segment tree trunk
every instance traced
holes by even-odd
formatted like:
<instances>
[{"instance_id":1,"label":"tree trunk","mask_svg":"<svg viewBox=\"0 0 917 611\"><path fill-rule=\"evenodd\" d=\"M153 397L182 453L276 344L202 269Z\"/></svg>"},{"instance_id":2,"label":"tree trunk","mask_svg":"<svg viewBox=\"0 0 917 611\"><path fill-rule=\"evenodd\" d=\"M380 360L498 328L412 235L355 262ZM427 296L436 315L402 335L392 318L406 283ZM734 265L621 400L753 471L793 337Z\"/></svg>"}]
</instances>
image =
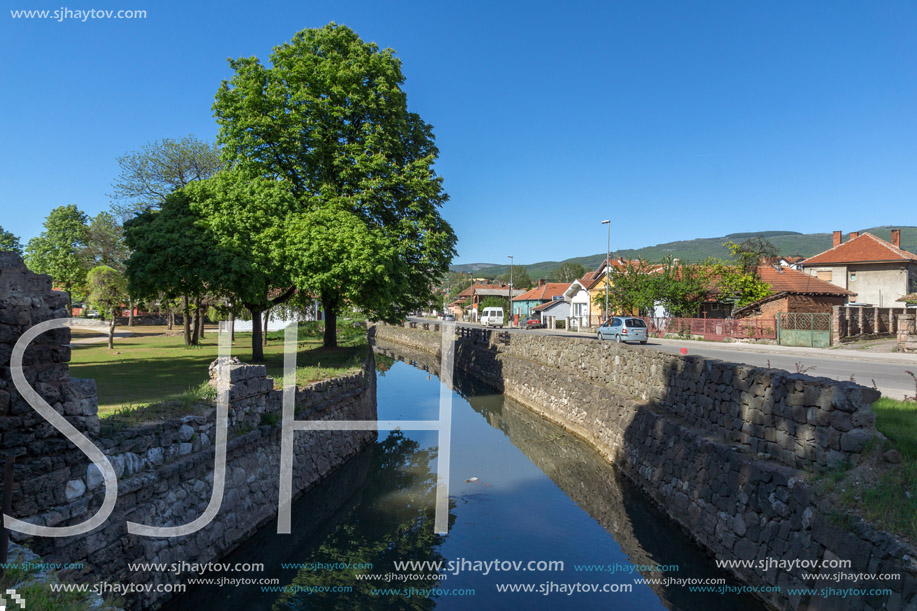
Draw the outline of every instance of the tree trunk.
<instances>
[{"instance_id":1,"label":"tree trunk","mask_svg":"<svg viewBox=\"0 0 917 611\"><path fill-rule=\"evenodd\" d=\"M200 329L200 298L196 297L194 304L194 316L191 340L192 345L199 345Z\"/></svg>"},{"instance_id":2,"label":"tree trunk","mask_svg":"<svg viewBox=\"0 0 917 611\"><path fill-rule=\"evenodd\" d=\"M234 332L235 320L234 313L230 310L229 317L229 323L230 343L234 342Z\"/></svg>"},{"instance_id":3,"label":"tree trunk","mask_svg":"<svg viewBox=\"0 0 917 611\"><path fill-rule=\"evenodd\" d=\"M263 345L267 346L267 338L268 328L271 310L269 307L264 313L263 326L263 332L262 341Z\"/></svg>"},{"instance_id":4,"label":"tree trunk","mask_svg":"<svg viewBox=\"0 0 917 611\"><path fill-rule=\"evenodd\" d=\"M191 342L190 313L189 300L187 295L182 297L183 313L183 329L184 345L189 346Z\"/></svg>"},{"instance_id":5,"label":"tree trunk","mask_svg":"<svg viewBox=\"0 0 917 611\"><path fill-rule=\"evenodd\" d=\"M170 308L168 314L168 330L172 332L174 324L175 318L174 311Z\"/></svg>"},{"instance_id":6,"label":"tree trunk","mask_svg":"<svg viewBox=\"0 0 917 611\"><path fill-rule=\"evenodd\" d=\"M110 321L108 337L108 348L113 351L113 344L114 334L116 323L116 317L114 312L112 312L111 321Z\"/></svg>"},{"instance_id":7,"label":"tree trunk","mask_svg":"<svg viewBox=\"0 0 917 611\"><path fill-rule=\"evenodd\" d=\"M199 331L199 338L204 340L205 336L206 310L206 308L201 306L199 309L200 326Z\"/></svg>"},{"instance_id":8,"label":"tree trunk","mask_svg":"<svg viewBox=\"0 0 917 611\"><path fill-rule=\"evenodd\" d=\"M246 306L249 310L251 314L252 324L252 362L262 362L264 359L263 353L261 316L262 310L250 306Z\"/></svg>"},{"instance_id":9,"label":"tree trunk","mask_svg":"<svg viewBox=\"0 0 917 611\"><path fill-rule=\"evenodd\" d=\"M129 313L128 320L128 326L131 327L133 326L134 314L134 306L133 301L130 297L128 300Z\"/></svg>"},{"instance_id":10,"label":"tree trunk","mask_svg":"<svg viewBox=\"0 0 917 611\"><path fill-rule=\"evenodd\" d=\"M337 313L337 304L324 296L322 302L324 313L324 322L323 349L332 349L337 348L336 323Z\"/></svg>"}]
</instances>

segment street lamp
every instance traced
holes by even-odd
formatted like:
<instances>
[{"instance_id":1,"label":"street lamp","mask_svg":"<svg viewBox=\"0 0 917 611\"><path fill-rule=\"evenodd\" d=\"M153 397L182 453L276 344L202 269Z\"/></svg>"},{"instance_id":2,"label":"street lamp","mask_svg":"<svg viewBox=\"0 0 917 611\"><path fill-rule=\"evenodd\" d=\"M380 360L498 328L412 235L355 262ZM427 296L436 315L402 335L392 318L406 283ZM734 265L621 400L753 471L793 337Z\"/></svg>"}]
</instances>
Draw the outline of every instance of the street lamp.
<instances>
[{"instance_id":1,"label":"street lamp","mask_svg":"<svg viewBox=\"0 0 917 611\"><path fill-rule=\"evenodd\" d=\"M513 275L513 261L514 259L512 255L508 255L508 259L509 257L511 262L510 267L510 279L508 295L509 295L509 299L508 320L511 321L513 320L512 302Z\"/></svg>"},{"instance_id":2,"label":"street lamp","mask_svg":"<svg viewBox=\"0 0 917 611\"><path fill-rule=\"evenodd\" d=\"M605 220L601 223L608 226L607 237L606 258L605 262L606 266L605 291L605 319L607 320L609 316L609 267L610 263L609 259L610 253L610 220Z\"/></svg>"}]
</instances>

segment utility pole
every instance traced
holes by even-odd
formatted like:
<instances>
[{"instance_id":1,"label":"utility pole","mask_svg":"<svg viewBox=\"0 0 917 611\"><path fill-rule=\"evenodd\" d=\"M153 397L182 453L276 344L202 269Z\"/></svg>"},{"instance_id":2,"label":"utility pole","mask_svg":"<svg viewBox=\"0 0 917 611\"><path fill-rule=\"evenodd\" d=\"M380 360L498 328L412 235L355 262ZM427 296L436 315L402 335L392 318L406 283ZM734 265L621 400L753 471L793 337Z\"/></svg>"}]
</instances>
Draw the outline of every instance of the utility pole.
<instances>
[{"instance_id":1,"label":"utility pole","mask_svg":"<svg viewBox=\"0 0 917 611\"><path fill-rule=\"evenodd\" d=\"M509 257L511 262L510 269L510 279L508 295L509 295L509 300L508 319L511 323L513 319L512 302L513 274L513 260L514 260L512 255L508 255L508 259Z\"/></svg>"},{"instance_id":2,"label":"utility pole","mask_svg":"<svg viewBox=\"0 0 917 611\"><path fill-rule=\"evenodd\" d=\"M605 263L606 267L605 272L606 276L605 281L605 320L607 321L609 317L609 282L610 278L609 274L610 260L609 262L610 252L610 219L602 221L602 224L607 225L607 237L606 258Z\"/></svg>"}]
</instances>

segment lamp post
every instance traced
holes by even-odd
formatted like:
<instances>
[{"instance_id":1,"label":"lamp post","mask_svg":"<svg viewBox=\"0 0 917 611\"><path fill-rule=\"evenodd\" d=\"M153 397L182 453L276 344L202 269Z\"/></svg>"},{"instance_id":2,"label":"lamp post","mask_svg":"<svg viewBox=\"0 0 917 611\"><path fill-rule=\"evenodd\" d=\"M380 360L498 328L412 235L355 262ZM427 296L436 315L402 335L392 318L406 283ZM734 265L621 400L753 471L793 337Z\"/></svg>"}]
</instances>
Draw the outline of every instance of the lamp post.
<instances>
[{"instance_id":1,"label":"lamp post","mask_svg":"<svg viewBox=\"0 0 917 611\"><path fill-rule=\"evenodd\" d=\"M510 322L513 320L512 303L513 274L513 260L514 260L512 255L508 255L508 259L509 257L511 262L510 267L510 278L508 294L509 296L509 302L508 319Z\"/></svg>"},{"instance_id":2,"label":"lamp post","mask_svg":"<svg viewBox=\"0 0 917 611\"><path fill-rule=\"evenodd\" d=\"M602 224L608 226L607 237L606 258L605 263L606 267L605 271L606 275L605 282L605 320L607 320L609 316L609 269L610 263L609 259L610 253L610 219L602 221Z\"/></svg>"}]
</instances>

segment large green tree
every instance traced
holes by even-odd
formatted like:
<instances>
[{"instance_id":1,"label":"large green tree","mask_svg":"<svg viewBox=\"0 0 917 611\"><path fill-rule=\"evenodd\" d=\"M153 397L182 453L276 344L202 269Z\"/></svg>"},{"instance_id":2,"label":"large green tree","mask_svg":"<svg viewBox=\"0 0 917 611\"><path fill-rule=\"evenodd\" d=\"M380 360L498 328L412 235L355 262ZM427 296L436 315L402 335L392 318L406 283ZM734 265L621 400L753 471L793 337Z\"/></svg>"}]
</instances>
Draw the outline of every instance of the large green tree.
<instances>
[{"instance_id":1,"label":"large green tree","mask_svg":"<svg viewBox=\"0 0 917 611\"><path fill-rule=\"evenodd\" d=\"M11 251L21 255L23 254L23 249L19 237L12 233L5 230L0 225L0 252Z\"/></svg>"},{"instance_id":2,"label":"large green tree","mask_svg":"<svg viewBox=\"0 0 917 611\"><path fill-rule=\"evenodd\" d=\"M167 138L149 143L116 159L121 171L112 184L112 209L126 219L145 210L159 208L170 194L194 181L205 179L219 171L222 166L219 147L190 135L180 139Z\"/></svg>"},{"instance_id":3,"label":"large green tree","mask_svg":"<svg viewBox=\"0 0 917 611\"><path fill-rule=\"evenodd\" d=\"M127 299L127 283L123 273L105 265L101 265L91 269L87 275L87 300L101 311L106 313L110 319L109 325L108 344L109 349L113 349L114 333L118 316L120 316L123 304Z\"/></svg>"},{"instance_id":4,"label":"large green tree","mask_svg":"<svg viewBox=\"0 0 917 611\"><path fill-rule=\"evenodd\" d=\"M26 265L34 272L50 275L56 285L66 290L68 297L68 312L72 312L72 293L84 284L88 269L82 254L88 235L87 216L74 204L53 208L44 223L44 232L29 241L26 248Z\"/></svg>"},{"instance_id":5,"label":"large green tree","mask_svg":"<svg viewBox=\"0 0 917 611\"><path fill-rule=\"evenodd\" d=\"M232 302L240 304L249 310L253 321L252 360L263 361L262 314L274 306L284 303L295 294L294 271L312 268L300 260L290 260L290 253L299 251L288 247L288 242L313 239L299 231L300 221L292 216L297 204L283 183L261 177L250 178L236 171L225 171L205 180L185 186L181 193L189 199L191 212L199 218L198 226L206 230L208 241L213 243L209 276L206 281L213 293L228 296ZM334 256L327 243L310 242L299 246L306 250L311 248L327 257ZM310 288L316 289L326 280L310 276ZM325 226L323 232L338 235L339 227ZM345 277L336 274L334 282L345 282Z\"/></svg>"},{"instance_id":6,"label":"large green tree","mask_svg":"<svg viewBox=\"0 0 917 611\"><path fill-rule=\"evenodd\" d=\"M438 154L430 125L408 110L401 64L391 49L380 50L376 44L363 42L351 29L331 23L323 28L302 30L289 42L274 48L269 68L253 57L229 61L235 75L218 90L214 106L225 163L249 176L267 178L282 184L294 198L297 211L290 218L287 260L298 287L319 294L326 317L324 346L336 347L336 314L344 304L355 305L376 318L393 321L427 304L432 288L446 272L457 240L450 226L439 215L439 207L448 199L433 166ZM345 244L350 237L378 247L369 254ZM305 242L301 240L316 237L316 226L333 234Z\"/></svg>"},{"instance_id":7,"label":"large green tree","mask_svg":"<svg viewBox=\"0 0 917 611\"><path fill-rule=\"evenodd\" d=\"M153 299L182 299L183 320L185 345L197 343L198 333L192 334L190 322L193 302L198 302L204 294L217 288L233 263L221 248L199 213L191 208L191 200L185 192L179 191L168 196L159 210L147 210L124 223L125 239L131 253L126 263L129 294L142 298Z\"/></svg>"}]
</instances>

